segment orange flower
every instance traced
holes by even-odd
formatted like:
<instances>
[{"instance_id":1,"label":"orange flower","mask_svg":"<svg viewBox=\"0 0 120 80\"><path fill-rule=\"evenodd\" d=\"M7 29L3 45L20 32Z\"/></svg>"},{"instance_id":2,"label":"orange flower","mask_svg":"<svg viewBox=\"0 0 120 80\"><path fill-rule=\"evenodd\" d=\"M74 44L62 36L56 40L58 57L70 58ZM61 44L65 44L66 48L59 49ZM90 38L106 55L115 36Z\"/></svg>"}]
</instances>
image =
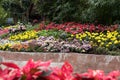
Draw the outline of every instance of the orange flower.
<instances>
[{"instance_id":1,"label":"orange flower","mask_svg":"<svg viewBox=\"0 0 120 80\"><path fill-rule=\"evenodd\" d=\"M23 44L22 47L26 49L30 46L27 44Z\"/></svg>"},{"instance_id":2,"label":"orange flower","mask_svg":"<svg viewBox=\"0 0 120 80\"><path fill-rule=\"evenodd\" d=\"M11 47L11 48L15 50L20 51L22 49L22 45L20 44L16 44Z\"/></svg>"}]
</instances>

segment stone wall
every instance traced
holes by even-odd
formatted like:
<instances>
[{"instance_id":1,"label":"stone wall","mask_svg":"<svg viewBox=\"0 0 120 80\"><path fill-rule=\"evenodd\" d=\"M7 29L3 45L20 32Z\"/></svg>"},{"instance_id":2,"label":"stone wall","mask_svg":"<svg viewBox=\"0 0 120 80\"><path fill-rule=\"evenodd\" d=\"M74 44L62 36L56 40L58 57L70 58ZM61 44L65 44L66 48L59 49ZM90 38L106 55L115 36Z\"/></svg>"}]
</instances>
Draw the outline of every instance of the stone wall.
<instances>
[{"instance_id":1,"label":"stone wall","mask_svg":"<svg viewBox=\"0 0 120 80\"><path fill-rule=\"evenodd\" d=\"M11 61L16 63L21 66L22 65L24 65L26 61L30 59L31 58L33 58L35 60L41 60L43 61L52 60L53 64L52 62L52 66L58 66L60 67L62 65L64 61L67 61L71 63L73 67L76 72L85 72L89 69L95 69L93 70L97 69L104 70L106 73L114 70L120 70L120 56L114 56L106 55L102 55L86 54L70 53L42 53L26 52L28 53L24 52L12 52L0 51L0 56L4 58L3 62L4 61Z\"/></svg>"}]
</instances>

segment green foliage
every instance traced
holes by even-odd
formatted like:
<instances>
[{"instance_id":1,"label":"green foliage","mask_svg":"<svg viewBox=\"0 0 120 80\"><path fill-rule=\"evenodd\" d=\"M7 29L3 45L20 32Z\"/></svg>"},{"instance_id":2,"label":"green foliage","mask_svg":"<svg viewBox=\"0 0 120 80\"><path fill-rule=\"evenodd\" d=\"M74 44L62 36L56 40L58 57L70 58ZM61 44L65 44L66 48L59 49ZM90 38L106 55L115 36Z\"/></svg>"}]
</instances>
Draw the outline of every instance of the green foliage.
<instances>
[{"instance_id":1,"label":"green foliage","mask_svg":"<svg viewBox=\"0 0 120 80\"><path fill-rule=\"evenodd\" d=\"M13 17L18 21L17 19L21 20L19 21L23 20L26 21L24 20L28 20L24 18L29 18L29 9L31 4L31 0L2 0L1 3L1 4L5 11L7 11L9 15L9 17ZM26 15L26 16L25 17L25 15Z\"/></svg>"},{"instance_id":2,"label":"green foliage","mask_svg":"<svg viewBox=\"0 0 120 80\"><path fill-rule=\"evenodd\" d=\"M60 31L56 30L43 30L38 32L38 36L52 36L56 38L60 38L65 40L66 39L71 36L70 35L70 34L67 33L63 31L59 30Z\"/></svg>"},{"instance_id":3,"label":"green foliage","mask_svg":"<svg viewBox=\"0 0 120 80\"><path fill-rule=\"evenodd\" d=\"M95 47L97 46L93 47L91 50L90 49L88 53L92 54L96 54L101 55L101 54L108 55L109 53L108 49L107 49L104 47Z\"/></svg>"},{"instance_id":4,"label":"green foliage","mask_svg":"<svg viewBox=\"0 0 120 80\"><path fill-rule=\"evenodd\" d=\"M0 4L0 25L1 25L5 24L7 16L8 15L6 11L2 8L1 3Z\"/></svg>"},{"instance_id":5,"label":"green foliage","mask_svg":"<svg viewBox=\"0 0 120 80\"><path fill-rule=\"evenodd\" d=\"M117 22L118 23L120 19L119 15L120 17L120 1L118 0L89 0L88 3L89 3L89 7L84 11L83 12L82 17L84 20L82 21L87 21L92 22L90 21L94 22L97 21L97 23L107 24L111 24L115 22Z\"/></svg>"},{"instance_id":6,"label":"green foliage","mask_svg":"<svg viewBox=\"0 0 120 80\"><path fill-rule=\"evenodd\" d=\"M81 5L87 0L79 0L81 1L77 0L76 1L68 0L51 0L53 1L44 0L43 2L39 1L39 8L38 8L40 15L41 13L43 17L56 22L60 22L73 21L74 20L75 21L79 21L80 19L80 14L84 7L84 5Z\"/></svg>"},{"instance_id":7,"label":"green foliage","mask_svg":"<svg viewBox=\"0 0 120 80\"><path fill-rule=\"evenodd\" d=\"M109 51L109 55L120 55L120 52L118 51Z\"/></svg>"},{"instance_id":8,"label":"green foliage","mask_svg":"<svg viewBox=\"0 0 120 80\"><path fill-rule=\"evenodd\" d=\"M16 17L21 18L24 13L24 17L28 18L37 14L37 15L41 16L41 20L46 20L53 21L58 23L71 21L78 22L87 23L85 22L94 23L111 24L116 23L120 23L120 0L74 0L76 1L70 0L37 0L2 0L2 7L12 16L18 16Z\"/></svg>"},{"instance_id":9,"label":"green foliage","mask_svg":"<svg viewBox=\"0 0 120 80\"><path fill-rule=\"evenodd\" d=\"M0 38L3 39L8 37L9 35L9 33L5 33L7 34L0 35Z\"/></svg>"},{"instance_id":10,"label":"green foliage","mask_svg":"<svg viewBox=\"0 0 120 80\"><path fill-rule=\"evenodd\" d=\"M119 23L120 21L120 1L118 0L78 0L74 1L70 0L55 0L51 1L45 0L43 2L42 1L40 6L39 4L40 9L39 7L40 14L41 12L44 16L44 17L48 18L53 21L58 22L72 21L83 22L83 23L88 22L95 23L93 22L105 24Z\"/></svg>"},{"instance_id":11,"label":"green foliage","mask_svg":"<svg viewBox=\"0 0 120 80\"><path fill-rule=\"evenodd\" d=\"M90 50L89 51L88 53L91 54L104 55L120 55L120 49L114 50L111 51L103 47L94 47Z\"/></svg>"},{"instance_id":12,"label":"green foliage","mask_svg":"<svg viewBox=\"0 0 120 80\"><path fill-rule=\"evenodd\" d=\"M25 27L26 25L26 30L33 30L39 27L39 24L34 25L34 26L31 24L26 24Z\"/></svg>"}]
</instances>

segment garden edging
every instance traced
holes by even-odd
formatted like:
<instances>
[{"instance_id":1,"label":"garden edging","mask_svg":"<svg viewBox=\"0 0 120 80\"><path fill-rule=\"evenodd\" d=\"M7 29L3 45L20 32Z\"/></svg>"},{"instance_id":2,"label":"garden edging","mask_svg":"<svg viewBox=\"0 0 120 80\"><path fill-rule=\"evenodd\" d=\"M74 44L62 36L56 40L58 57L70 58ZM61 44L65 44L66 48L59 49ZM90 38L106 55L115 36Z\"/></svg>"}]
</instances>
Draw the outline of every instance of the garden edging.
<instances>
[{"instance_id":1,"label":"garden edging","mask_svg":"<svg viewBox=\"0 0 120 80\"><path fill-rule=\"evenodd\" d=\"M85 72L89 69L94 69L94 70L98 69L103 70L107 73L114 70L120 70L120 56L103 55L101 55L88 54L72 53L48 53L42 52L44 53L28 52L16 52L4 51L0 51L0 56L3 57L4 60L2 61L10 61L14 62L13 61L17 63L17 61L18 63L19 61L18 66L20 62L21 62L25 63L24 62L29 60L31 58L35 60L35 61L38 60L46 61L48 60L52 60L54 66L58 66L62 65L64 61L67 61L71 63L73 67L76 72Z\"/></svg>"}]
</instances>

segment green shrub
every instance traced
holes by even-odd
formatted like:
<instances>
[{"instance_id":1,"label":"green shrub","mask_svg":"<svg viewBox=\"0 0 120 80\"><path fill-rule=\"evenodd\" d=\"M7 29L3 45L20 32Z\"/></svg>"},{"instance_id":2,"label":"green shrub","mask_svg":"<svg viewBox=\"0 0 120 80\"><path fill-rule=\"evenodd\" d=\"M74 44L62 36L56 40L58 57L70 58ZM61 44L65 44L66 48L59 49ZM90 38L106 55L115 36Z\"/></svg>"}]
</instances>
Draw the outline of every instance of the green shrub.
<instances>
[{"instance_id":1,"label":"green shrub","mask_svg":"<svg viewBox=\"0 0 120 80\"><path fill-rule=\"evenodd\" d=\"M5 25L6 21L8 15L6 11L5 11L2 7L0 3L0 28L1 26L1 25Z\"/></svg>"},{"instance_id":2,"label":"green shrub","mask_svg":"<svg viewBox=\"0 0 120 80\"><path fill-rule=\"evenodd\" d=\"M91 54L95 54L102 55L100 54L107 55L109 54L108 50L104 47L98 47L97 46L93 47L91 50L90 49L88 53Z\"/></svg>"},{"instance_id":3,"label":"green shrub","mask_svg":"<svg viewBox=\"0 0 120 80\"><path fill-rule=\"evenodd\" d=\"M119 23L120 21L120 17L117 16L120 16L120 1L118 0L88 0L89 6L89 7L84 10L82 16L80 16L84 19L82 20L85 21L92 22L90 21L94 22L97 21L97 23L108 24L113 24L115 22Z\"/></svg>"},{"instance_id":4,"label":"green shrub","mask_svg":"<svg viewBox=\"0 0 120 80\"><path fill-rule=\"evenodd\" d=\"M36 16L37 13L37 17L35 17L36 19L39 15L40 19L38 20L44 20L53 21L58 23L71 21L78 22L87 23L85 22L92 23L98 23L107 24L120 23L120 0L74 0L76 1L70 0L37 0L19 0L21 1L15 0L2 0L3 8L10 13L10 16L18 18L21 20L22 16L24 18L24 22L28 20L31 16ZM26 14L28 16L26 16L22 14Z\"/></svg>"},{"instance_id":5,"label":"green shrub","mask_svg":"<svg viewBox=\"0 0 120 80\"><path fill-rule=\"evenodd\" d=\"M70 0L61 0L63 1L57 0L49 1L47 0L42 1L44 2L40 2L41 6L40 4L38 10L40 14L41 14L46 18L48 18L51 22L51 20L57 22L75 21L81 22L86 23L84 22L89 22L94 23L94 22L98 23L107 24L113 24L114 22L116 23L120 23L120 1L118 0L78 0L74 1Z\"/></svg>"},{"instance_id":6,"label":"green shrub","mask_svg":"<svg viewBox=\"0 0 120 80\"><path fill-rule=\"evenodd\" d=\"M52 36L56 38L60 38L65 40L66 39L71 36L70 35L70 34L67 33L61 30L57 31L59 30L43 30L38 32L38 36Z\"/></svg>"}]
</instances>

